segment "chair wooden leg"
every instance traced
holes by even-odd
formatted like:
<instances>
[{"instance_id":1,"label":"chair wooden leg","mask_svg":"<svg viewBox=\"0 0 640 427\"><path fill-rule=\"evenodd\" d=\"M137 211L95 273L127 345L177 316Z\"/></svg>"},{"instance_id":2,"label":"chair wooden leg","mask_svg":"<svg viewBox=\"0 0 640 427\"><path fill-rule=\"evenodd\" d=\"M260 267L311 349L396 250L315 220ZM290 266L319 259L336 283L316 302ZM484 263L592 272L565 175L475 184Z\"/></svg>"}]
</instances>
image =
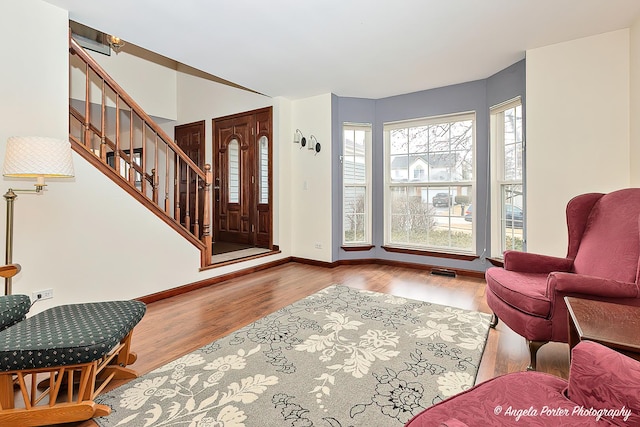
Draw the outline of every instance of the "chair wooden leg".
<instances>
[{"instance_id":1,"label":"chair wooden leg","mask_svg":"<svg viewBox=\"0 0 640 427\"><path fill-rule=\"evenodd\" d=\"M111 412L111 408L94 402L95 379L97 366L97 361L82 364L56 367L23 370L0 373L0 427L17 427L40 426L88 420L94 417L105 416ZM37 375L48 376L46 389L39 393ZM17 377L18 392L14 393L13 387L13 376ZM77 383L77 394L74 390L73 383Z\"/></svg>"},{"instance_id":2,"label":"chair wooden leg","mask_svg":"<svg viewBox=\"0 0 640 427\"><path fill-rule=\"evenodd\" d=\"M2 373L0 376L0 410L10 409L14 409L14 401L13 376L9 374Z\"/></svg>"},{"instance_id":3,"label":"chair wooden leg","mask_svg":"<svg viewBox=\"0 0 640 427\"><path fill-rule=\"evenodd\" d=\"M549 341L533 341L527 340L526 339L530 354L530 363L528 367L527 366L527 371L536 371L536 359L538 350Z\"/></svg>"},{"instance_id":4,"label":"chair wooden leg","mask_svg":"<svg viewBox=\"0 0 640 427\"><path fill-rule=\"evenodd\" d=\"M131 352L130 351L132 335L133 331L130 331L126 337L121 340L121 347L115 360L113 363L122 367L124 367L134 362L137 357L134 355L133 362L131 362L130 357Z\"/></svg>"},{"instance_id":5,"label":"chair wooden leg","mask_svg":"<svg viewBox=\"0 0 640 427\"><path fill-rule=\"evenodd\" d=\"M492 313L492 315L489 326L494 329L497 325L499 321L499 320L498 316L494 313Z\"/></svg>"}]
</instances>

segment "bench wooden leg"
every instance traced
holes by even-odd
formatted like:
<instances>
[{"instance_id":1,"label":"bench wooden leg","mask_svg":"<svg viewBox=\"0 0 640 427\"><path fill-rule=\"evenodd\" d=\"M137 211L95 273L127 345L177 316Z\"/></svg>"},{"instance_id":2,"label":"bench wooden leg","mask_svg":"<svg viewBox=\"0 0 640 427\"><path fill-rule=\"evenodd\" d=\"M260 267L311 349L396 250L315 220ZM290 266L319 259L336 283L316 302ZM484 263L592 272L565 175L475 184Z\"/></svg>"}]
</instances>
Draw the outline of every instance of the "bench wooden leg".
<instances>
[{"instance_id":1,"label":"bench wooden leg","mask_svg":"<svg viewBox=\"0 0 640 427\"><path fill-rule=\"evenodd\" d=\"M5 373L0 373L0 410L5 410L14 408L14 400L13 379L13 375Z\"/></svg>"},{"instance_id":2,"label":"bench wooden leg","mask_svg":"<svg viewBox=\"0 0 640 427\"><path fill-rule=\"evenodd\" d=\"M16 427L39 426L87 420L94 417L107 415L112 411L108 406L96 404L93 400L95 387L97 368L97 361L77 365L15 371L0 373L0 427ZM48 376L47 380L38 383L36 379L39 374ZM18 387L17 399L14 392L14 376ZM38 388L46 383L46 388L40 392ZM77 385L77 390L73 386L75 381Z\"/></svg>"},{"instance_id":3,"label":"bench wooden leg","mask_svg":"<svg viewBox=\"0 0 640 427\"><path fill-rule=\"evenodd\" d=\"M83 401L78 403L65 403L57 404L53 407L45 406L35 407L28 410L24 409L0 410L0 425L4 427L18 427L39 426L88 420L94 417L110 415L111 410L108 406L97 404L92 401Z\"/></svg>"}]
</instances>

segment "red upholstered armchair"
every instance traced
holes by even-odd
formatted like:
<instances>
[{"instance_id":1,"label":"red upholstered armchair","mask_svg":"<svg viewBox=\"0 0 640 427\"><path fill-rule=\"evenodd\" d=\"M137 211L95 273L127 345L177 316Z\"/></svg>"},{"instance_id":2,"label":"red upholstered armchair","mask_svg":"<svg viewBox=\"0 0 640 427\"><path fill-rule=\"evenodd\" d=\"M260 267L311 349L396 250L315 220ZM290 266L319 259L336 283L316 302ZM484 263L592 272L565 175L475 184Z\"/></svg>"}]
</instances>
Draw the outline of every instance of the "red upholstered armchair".
<instances>
[{"instance_id":1,"label":"red upholstered armchair","mask_svg":"<svg viewBox=\"0 0 640 427\"><path fill-rule=\"evenodd\" d=\"M605 194L591 193L578 196L569 201L566 210L569 237L567 257L563 258L507 250L504 255L504 268L497 267L489 268L486 273L487 286L486 295L488 304L495 314L493 327L500 318L504 323L527 340L531 358L528 370L536 370L536 353L540 347L550 341L568 342L568 328L567 309L562 297L572 296L640 306L638 279L640 252L640 188L629 188Z\"/></svg>"},{"instance_id":2,"label":"red upholstered armchair","mask_svg":"<svg viewBox=\"0 0 640 427\"><path fill-rule=\"evenodd\" d=\"M515 372L496 377L429 407L408 422L404 427L459 427L512 426L516 427L533 426L600 426L605 425L640 426L640 362L594 342L582 341L573 350L569 377L567 381L546 373L536 372Z\"/></svg>"}]
</instances>

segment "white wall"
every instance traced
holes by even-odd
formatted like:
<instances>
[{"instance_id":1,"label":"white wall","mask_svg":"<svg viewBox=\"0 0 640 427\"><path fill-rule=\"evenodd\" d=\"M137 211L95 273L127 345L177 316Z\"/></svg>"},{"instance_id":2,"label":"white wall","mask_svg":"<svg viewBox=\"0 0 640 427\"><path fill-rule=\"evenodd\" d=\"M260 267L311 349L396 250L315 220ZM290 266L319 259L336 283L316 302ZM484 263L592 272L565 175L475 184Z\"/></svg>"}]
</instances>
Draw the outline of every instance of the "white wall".
<instances>
[{"instance_id":1,"label":"white wall","mask_svg":"<svg viewBox=\"0 0 640 427\"><path fill-rule=\"evenodd\" d=\"M288 143L291 154L291 188L292 206L291 215L293 256L330 262L332 255L331 223L332 215L331 190L331 93L318 96L292 101L292 117ZM301 149L299 144L293 144L293 136L296 128L301 130L308 142L312 133L321 144L321 152L316 154L305 147ZM315 248L316 244L320 245L321 249Z\"/></svg>"},{"instance_id":2,"label":"white wall","mask_svg":"<svg viewBox=\"0 0 640 427\"><path fill-rule=\"evenodd\" d=\"M178 72L178 96L177 103L178 119L176 124L183 124L205 120L206 132L206 150L205 157L208 163L212 163L212 119L242 112L267 107L273 105L273 100L266 96L243 90L205 79L183 72ZM173 130L169 135L173 136Z\"/></svg>"},{"instance_id":3,"label":"white wall","mask_svg":"<svg viewBox=\"0 0 640 427\"><path fill-rule=\"evenodd\" d=\"M282 97L275 97L273 111L274 140L275 140L273 156L275 162L279 167L273 167L274 192L273 197L274 208L273 223L274 243L279 245L280 249L284 254L291 255L292 247L292 213L293 199L291 194L292 188L291 182L293 182L291 166L292 151L290 147L292 138L291 133L292 126L291 121L291 101Z\"/></svg>"},{"instance_id":4,"label":"white wall","mask_svg":"<svg viewBox=\"0 0 640 427\"><path fill-rule=\"evenodd\" d=\"M159 58L146 58L144 50L126 45L120 53L113 53L109 56L91 51L87 51L109 74L149 115L174 120L178 119L177 104L177 83L178 73L175 68L175 63L169 60L163 61Z\"/></svg>"},{"instance_id":5,"label":"white wall","mask_svg":"<svg viewBox=\"0 0 640 427\"><path fill-rule=\"evenodd\" d=\"M14 135L29 135L46 136L64 139L68 135L67 30L67 12L38 0L11 0L0 5L0 33L2 39L12 41L0 44L0 55L5 61L0 69L0 112L2 123L0 127L0 159L4 160L7 137ZM74 182L55 182L51 181L45 195L20 194L15 202L14 251L13 261L23 264L23 272L14 278L13 288L15 293L52 287L51 282L64 280L65 272L74 268L75 260L65 257L58 245L65 240L57 236L53 241L49 237L66 224L65 217L69 212L65 191ZM32 188L33 182L2 179L2 194L9 188ZM43 264L54 267L45 275ZM3 206L1 220L5 222L5 210ZM5 240L4 226L0 239ZM36 284L32 278L40 278ZM54 257L58 263L52 261Z\"/></svg>"},{"instance_id":6,"label":"white wall","mask_svg":"<svg viewBox=\"0 0 640 427\"><path fill-rule=\"evenodd\" d=\"M566 203L574 196L589 192L607 192L626 187L630 185L629 149L630 115L629 96L630 86L629 31L626 29L527 51L526 57L527 171L527 195L528 251L561 256L566 255L567 235L565 213Z\"/></svg>"}]
</instances>

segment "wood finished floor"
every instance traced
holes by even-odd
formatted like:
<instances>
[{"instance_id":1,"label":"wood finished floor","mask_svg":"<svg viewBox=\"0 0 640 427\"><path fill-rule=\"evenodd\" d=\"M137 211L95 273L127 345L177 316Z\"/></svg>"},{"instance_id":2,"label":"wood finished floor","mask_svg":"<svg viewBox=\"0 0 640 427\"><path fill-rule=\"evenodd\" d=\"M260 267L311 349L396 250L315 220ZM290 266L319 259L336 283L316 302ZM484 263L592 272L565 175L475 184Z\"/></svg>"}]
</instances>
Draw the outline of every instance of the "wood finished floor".
<instances>
[{"instance_id":1,"label":"wood finished floor","mask_svg":"<svg viewBox=\"0 0 640 427\"><path fill-rule=\"evenodd\" d=\"M326 268L296 263L289 263L280 266L149 304L146 315L134 331L132 349L138 354L138 361L130 367L143 374L244 326L268 314L332 284L342 284L355 288L387 293L414 299L490 313L485 300L485 280L463 277L451 278L433 275L421 270L377 265L345 266ZM495 330L490 330L486 347L477 377L478 383L502 374L525 370L528 363L528 353L524 339L500 322ZM538 370L567 378L569 364L567 344L551 343L542 347L538 354ZM87 421L82 423L70 423L65 426L95 426L95 422Z\"/></svg>"}]
</instances>

